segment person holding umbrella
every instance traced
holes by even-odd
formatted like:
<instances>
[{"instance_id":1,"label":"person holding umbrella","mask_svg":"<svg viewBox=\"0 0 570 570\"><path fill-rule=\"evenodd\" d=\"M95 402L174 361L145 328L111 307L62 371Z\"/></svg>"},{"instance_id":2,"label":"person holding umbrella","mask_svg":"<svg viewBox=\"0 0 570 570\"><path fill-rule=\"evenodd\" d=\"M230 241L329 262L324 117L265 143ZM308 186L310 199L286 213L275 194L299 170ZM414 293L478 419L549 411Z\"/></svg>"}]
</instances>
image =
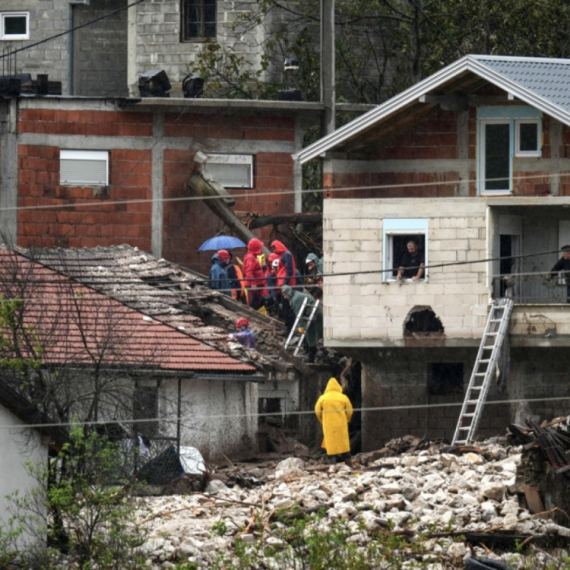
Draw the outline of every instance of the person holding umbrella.
<instances>
[{"instance_id":1,"label":"person holding umbrella","mask_svg":"<svg viewBox=\"0 0 570 570\"><path fill-rule=\"evenodd\" d=\"M211 259L212 263L209 274L209 288L217 290L229 296L230 296L230 286L225 266L229 258L229 253L225 250L220 250L213 255Z\"/></svg>"}]
</instances>

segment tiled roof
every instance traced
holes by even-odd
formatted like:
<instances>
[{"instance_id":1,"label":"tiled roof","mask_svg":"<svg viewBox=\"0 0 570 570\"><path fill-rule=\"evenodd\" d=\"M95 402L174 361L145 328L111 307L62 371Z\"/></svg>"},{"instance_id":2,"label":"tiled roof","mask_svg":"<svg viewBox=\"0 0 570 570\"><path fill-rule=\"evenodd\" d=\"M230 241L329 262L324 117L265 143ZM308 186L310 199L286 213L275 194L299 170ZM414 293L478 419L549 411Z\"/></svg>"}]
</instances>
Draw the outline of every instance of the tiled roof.
<instances>
[{"instance_id":1,"label":"tiled roof","mask_svg":"<svg viewBox=\"0 0 570 570\"><path fill-rule=\"evenodd\" d=\"M570 126L570 60L562 59L478 55L467 55L350 122L293 155L294 160L304 163L329 151L356 137L397 112L418 102L420 97L443 90L447 83L467 73L471 73L499 87L514 97Z\"/></svg>"},{"instance_id":2,"label":"tiled roof","mask_svg":"<svg viewBox=\"0 0 570 570\"><path fill-rule=\"evenodd\" d=\"M248 374L255 372L256 368L183 333L108 296L94 290L21 255L7 250L0 250L0 294L6 299L18 299L20 304L15 314L22 317L22 325L27 328L26 339L32 339L32 346L20 346L23 356L30 356L37 346L40 360L47 364L81 366L99 363L105 366L177 371ZM9 350L4 347L3 356L9 355Z\"/></svg>"},{"instance_id":3,"label":"tiled roof","mask_svg":"<svg viewBox=\"0 0 570 570\"><path fill-rule=\"evenodd\" d=\"M266 317L244 305L207 287L204 276L164 259L160 259L129 245L87 248L57 248L35 249L30 253L42 263L102 292L143 313L179 329L196 339L227 352L246 362L254 362L257 367L269 370L297 368L302 367L301 361L286 353L282 348L285 341L285 328L274 319ZM246 316L257 338L257 351L246 351L240 346L229 347L227 341L228 331L235 331L234 324L237 318Z\"/></svg>"}]
</instances>

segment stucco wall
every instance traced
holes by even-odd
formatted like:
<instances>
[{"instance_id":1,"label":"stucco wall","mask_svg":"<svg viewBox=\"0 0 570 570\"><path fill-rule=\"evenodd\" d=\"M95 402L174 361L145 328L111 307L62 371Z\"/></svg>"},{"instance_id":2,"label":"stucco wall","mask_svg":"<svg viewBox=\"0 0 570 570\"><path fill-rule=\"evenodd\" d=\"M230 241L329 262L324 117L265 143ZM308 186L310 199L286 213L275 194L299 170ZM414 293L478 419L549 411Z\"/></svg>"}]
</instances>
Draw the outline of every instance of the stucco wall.
<instances>
[{"instance_id":1,"label":"stucco wall","mask_svg":"<svg viewBox=\"0 0 570 570\"><path fill-rule=\"evenodd\" d=\"M0 451L2 458L0 462L0 521L5 524L13 513L9 510L10 502L5 497L17 491L20 497L25 496L35 488L37 481L30 475L25 463L27 462L39 468L47 468L48 449L41 442L39 433L29 428L21 429L19 427L25 428L25 424L5 408L0 405L0 446ZM20 539L19 547L45 539L45 536L36 536L32 533L24 533Z\"/></svg>"},{"instance_id":2,"label":"stucco wall","mask_svg":"<svg viewBox=\"0 0 570 570\"><path fill-rule=\"evenodd\" d=\"M235 381L203 380L191 378L182 380L181 431L181 444L198 448L206 460L221 459L225 456L236 457L255 453L257 449L257 412L258 390L257 384L237 380ZM176 431L178 380L166 380L162 382L160 411L161 427L168 436L176 437Z\"/></svg>"},{"instance_id":3,"label":"stucco wall","mask_svg":"<svg viewBox=\"0 0 570 570\"><path fill-rule=\"evenodd\" d=\"M452 265L456 263L484 260L487 256L486 235L486 206L483 201L464 199L440 200L431 199L401 200L333 200L324 201L324 241L325 263L324 309L325 343L329 346L404 346L404 322L413 308L418 306L431 307L443 325L446 343L454 339L481 338L487 312L488 291L486 281L486 263ZM383 244L383 221L385 219L426 219L428 225L427 240L429 276L428 281L411 284L383 283ZM450 264L439 268L438 264Z\"/></svg>"}]
</instances>

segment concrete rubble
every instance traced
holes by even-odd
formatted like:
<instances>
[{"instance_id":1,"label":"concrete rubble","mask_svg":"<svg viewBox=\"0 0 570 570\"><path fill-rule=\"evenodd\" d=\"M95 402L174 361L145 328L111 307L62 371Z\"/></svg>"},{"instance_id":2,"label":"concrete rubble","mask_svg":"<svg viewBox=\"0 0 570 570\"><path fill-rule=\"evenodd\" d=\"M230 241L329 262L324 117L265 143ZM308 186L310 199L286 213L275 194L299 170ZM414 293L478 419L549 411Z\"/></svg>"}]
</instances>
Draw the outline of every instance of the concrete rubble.
<instances>
[{"instance_id":1,"label":"concrete rubble","mask_svg":"<svg viewBox=\"0 0 570 570\"><path fill-rule=\"evenodd\" d=\"M422 535L423 554L409 557L402 551L400 568L464 568L467 560L482 557L505 561L505 568L527 568L531 558L538 567L545 567L549 561L558 560L566 550L559 547L568 542L570 530L553 522L548 513L531 514L519 501L520 491L516 486L517 468L521 459L521 447L514 447L491 440L462 453L452 453L440 443L394 456L364 454L354 457L352 466L343 464L327 465L323 459L302 459L293 457L256 464L232 464L233 472L241 471L241 478L229 476L223 469L215 470L205 493L141 498L140 523L149 530L144 548L149 568L169 568L180 562L194 563L198 568L211 568L222 557L227 558L225 568L230 567L237 538L248 549L260 544L284 551L289 547L281 532L283 525L274 514L299 512L314 513L321 508L326 515L317 524L323 533L336 521L346 521L350 536L348 540L364 549L374 534L387 533L415 542ZM500 542L486 541L498 537L508 542L510 537L517 537L519 548L512 542L505 548ZM379 558L377 568L394 568L393 564ZM267 560L259 568L286 567Z\"/></svg>"}]
</instances>

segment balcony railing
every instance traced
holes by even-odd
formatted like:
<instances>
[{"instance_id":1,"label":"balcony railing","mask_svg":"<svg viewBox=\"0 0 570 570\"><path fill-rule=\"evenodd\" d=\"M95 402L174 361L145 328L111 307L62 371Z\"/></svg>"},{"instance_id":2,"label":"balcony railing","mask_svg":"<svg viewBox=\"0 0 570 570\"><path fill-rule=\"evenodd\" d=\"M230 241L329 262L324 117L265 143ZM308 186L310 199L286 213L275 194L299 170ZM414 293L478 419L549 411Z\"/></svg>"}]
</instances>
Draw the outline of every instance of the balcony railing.
<instances>
[{"instance_id":1,"label":"balcony railing","mask_svg":"<svg viewBox=\"0 0 570 570\"><path fill-rule=\"evenodd\" d=\"M504 297L513 298L514 302L518 304L565 304L567 293L566 285L563 278L555 276L550 280L546 280L546 274L519 274L497 277L493 278L493 294L495 298Z\"/></svg>"}]
</instances>

